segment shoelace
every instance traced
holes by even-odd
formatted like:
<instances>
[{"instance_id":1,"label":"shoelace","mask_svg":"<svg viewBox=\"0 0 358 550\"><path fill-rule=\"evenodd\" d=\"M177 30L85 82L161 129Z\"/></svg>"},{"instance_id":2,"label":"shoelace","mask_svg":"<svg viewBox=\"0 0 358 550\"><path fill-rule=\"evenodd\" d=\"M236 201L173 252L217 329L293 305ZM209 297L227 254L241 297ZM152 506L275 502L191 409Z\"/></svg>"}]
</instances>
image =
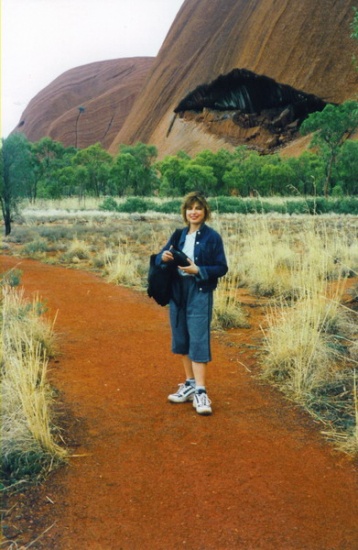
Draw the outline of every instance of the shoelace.
<instances>
[{"instance_id":1,"label":"shoelace","mask_svg":"<svg viewBox=\"0 0 358 550\"><path fill-rule=\"evenodd\" d=\"M206 393L202 393L200 394L196 394L196 398L200 406L209 406L211 405L211 401L208 397Z\"/></svg>"},{"instance_id":2,"label":"shoelace","mask_svg":"<svg viewBox=\"0 0 358 550\"><path fill-rule=\"evenodd\" d=\"M189 385L188 387L185 383L182 383L178 385L178 389L176 393L176 395L181 395L183 394L185 389L189 389Z\"/></svg>"}]
</instances>

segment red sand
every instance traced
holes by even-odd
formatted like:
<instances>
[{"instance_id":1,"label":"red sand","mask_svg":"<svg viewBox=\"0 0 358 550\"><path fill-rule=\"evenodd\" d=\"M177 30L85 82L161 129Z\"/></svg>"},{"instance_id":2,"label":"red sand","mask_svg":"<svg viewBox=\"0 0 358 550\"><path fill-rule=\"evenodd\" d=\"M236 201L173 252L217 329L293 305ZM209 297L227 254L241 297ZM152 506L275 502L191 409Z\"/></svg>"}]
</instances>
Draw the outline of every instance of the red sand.
<instances>
[{"instance_id":1,"label":"red sand","mask_svg":"<svg viewBox=\"0 0 358 550\"><path fill-rule=\"evenodd\" d=\"M251 328L213 334L213 361L209 366L208 386L214 412L211 417L199 417L190 404L171 405L166 398L183 378L180 360L170 354L170 335L166 309L161 308L143 294L108 284L92 274L10 257L1 257L2 271L16 265L23 271L22 283L28 295L39 293L40 299L48 303L50 319L58 312L55 329L59 337L61 354L51 365L51 381L60 391L60 400L66 413L64 437L72 457L42 485L10 499L9 505L17 504L7 518L18 545L29 543L42 535L31 547L35 549L78 550L175 550L181 548L196 550L352 550L358 547L357 462L335 451L319 432L320 427L272 388L259 382L247 369L255 369L262 318L262 308L248 308Z\"/></svg>"}]
</instances>

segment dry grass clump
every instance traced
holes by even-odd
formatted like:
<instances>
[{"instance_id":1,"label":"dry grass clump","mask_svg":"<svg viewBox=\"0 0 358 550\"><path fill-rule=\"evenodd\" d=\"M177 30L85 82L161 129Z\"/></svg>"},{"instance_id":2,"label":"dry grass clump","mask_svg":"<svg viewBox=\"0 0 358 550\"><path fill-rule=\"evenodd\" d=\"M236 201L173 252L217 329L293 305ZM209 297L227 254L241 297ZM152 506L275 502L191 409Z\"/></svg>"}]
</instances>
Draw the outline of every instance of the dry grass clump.
<instances>
[{"instance_id":1,"label":"dry grass clump","mask_svg":"<svg viewBox=\"0 0 358 550\"><path fill-rule=\"evenodd\" d=\"M141 264L127 245L118 247L117 253L113 259L111 258L107 261L105 271L106 269L106 280L109 282L126 286L139 286L141 283L141 278L139 270L139 264Z\"/></svg>"},{"instance_id":2,"label":"dry grass clump","mask_svg":"<svg viewBox=\"0 0 358 550\"><path fill-rule=\"evenodd\" d=\"M212 324L213 330L241 327L241 328L248 327L247 317L237 297L237 289L240 285L239 275L235 269L231 269L231 265L235 265L236 251L237 253L236 243L232 243L227 247L226 252L229 270L225 277L219 280L218 286L214 294L214 303Z\"/></svg>"},{"instance_id":3,"label":"dry grass clump","mask_svg":"<svg viewBox=\"0 0 358 550\"><path fill-rule=\"evenodd\" d=\"M66 252L62 258L68 262L73 263L77 263L82 260L86 260L90 258L91 252L90 246L84 241L74 238Z\"/></svg>"},{"instance_id":4,"label":"dry grass clump","mask_svg":"<svg viewBox=\"0 0 358 550\"><path fill-rule=\"evenodd\" d=\"M240 303L238 302L236 294L233 290L230 276L228 276L222 281L221 281L215 293L214 300L212 326L213 330L234 328L240 327L243 328L248 328L248 324L247 317Z\"/></svg>"},{"instance_id":5,"label":"dry grass clump","mask_svg":"<svg viewBox=\"0 0 358 550\"><path fill-rule=\"evenodd\" d=\"M265 334L262 364L264 378L273 382L288 396L301 404L316 418L323 422L326 428L325 433L337 442L344 442L351 447L357 432L356 400L353 389L353 369L357 326L354 314L342 306L343 284L335 284L333 293L327 284L324 290L320 281L314 294L311 287L303 293L303 297L293 304L289 302L276 303L271 309L266 318L268 326Z\"/></svg>"},{"instance_id":6,"label":"dry grass clump","mask_svg":"<svg viewBox=\"0 0 358 550\"><path fill-rule=\"evenodd\" d=\"M53 462L62 459L66 452L56 443L53 432L51 409L52 393L46 380L48 360L54 348L54 337L52 328L40 316L42 309L38 302L28 303L23 296L23 291L4 286L1 300L2 314L0 360L1 368L1 398L2 402L1 415L1 476L4 483L12 483L22 479L32 479L51 466Z\"/></svg>"},{"instance_id":7,"label":"dry grass clump","mask_svg":"<svg viewBox=\"0 0 358 550\"><path fill-rule=\"evenodd\" d=\"M270 328L265 337L264 376L280 382L289 393L299 400L326 381L331 377L335 359L333 350L329 345L330 334L327 329L330 323L339 323L338 319L330 309L330 304L323 298L318 297L314 298L308 297L299 301L292 307L283 303L272 308L267 317L267 321Z\"/></svg>"}]
</instances>

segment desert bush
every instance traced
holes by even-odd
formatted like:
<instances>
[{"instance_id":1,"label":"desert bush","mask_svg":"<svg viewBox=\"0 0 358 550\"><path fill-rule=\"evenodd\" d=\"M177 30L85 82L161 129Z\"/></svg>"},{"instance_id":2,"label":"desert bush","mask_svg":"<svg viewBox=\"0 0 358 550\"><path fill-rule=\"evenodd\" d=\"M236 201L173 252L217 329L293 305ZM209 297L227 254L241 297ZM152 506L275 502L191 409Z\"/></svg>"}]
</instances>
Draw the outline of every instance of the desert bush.
<instances>
[{"instance_id":1,"label":"desert bush","mask_svg":"<svg viewBox=\"0 0 358 550\"><path fill-rule=\"evenodd\" d=\"M150 210L155 210L156 206L154 201L150 199L147 199L139 197L129 197L122 203L117 208L118 212L135 213L142 213L146 212Z\"/></svg>"},{"instance_id":2,"label":"desert bush","mask_svg":"<svg viewBox=\"0 0 358 550\"><path fill-rule=\"evenodd\" d=\"M48 251L48 247L47 242L45 239L38 238L33 241L26 244L22 247L21 254L28 257L37 258L42 256Z\"/></svg>"},{"instance_id":3,"label":"desert bush","mask_svg":"<svg viewBox=\"0 0 358 550\"><path fill-rule=\"evenodd\" d=\"M112 197L106 197L103 201L99 206L99 209L102 210L106 211L115 212L119 211L119 206L115 199Z\"/></svg>"},{"instance_id":4,"label":"desert bush","mask_svg":"<svg viewBox=\"0 0 358 550\"><path fill-rule=\"evenodd\" d=\"M156 211L167 214L177 214L180 210L182 200L178 199L174 199L172 200L168 200L157 203L155 207L155 211Z\"/></svg>"},{"instance_id":5,"label":"desert bush","mask_svg":"<svg viewBox=\"0 0 358 550\"><path fill-rule=\"evenodd\" d=\"M13 268L0 275L0 283L1 287L7 286L10 287L16 287L20 284L22 275L22 271L21 270L16 268Z\"/></svg>"}]
</instances>

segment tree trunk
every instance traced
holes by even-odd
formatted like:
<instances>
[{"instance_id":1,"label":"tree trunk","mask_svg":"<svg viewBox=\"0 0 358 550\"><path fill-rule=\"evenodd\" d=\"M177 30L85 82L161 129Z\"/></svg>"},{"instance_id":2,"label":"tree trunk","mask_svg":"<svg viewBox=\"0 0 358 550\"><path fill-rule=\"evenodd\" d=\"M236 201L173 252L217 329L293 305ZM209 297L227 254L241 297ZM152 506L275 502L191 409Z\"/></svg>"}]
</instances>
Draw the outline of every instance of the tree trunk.
<instances>
[{"instance_id":1,"label":"tree trunk","mask_svg":"<svg viewBox=\"0 0 358 550\"><path fill-rule=\"evenodd\" d=\"M5 211L4 221L5 227L5 236L8 236L11 232L11 216L9 211Z\"/></svg>"},{"instance_id":2,"label":"tree trunk","mask_svg":"<svg viewBox=\"0 0 358 550\"><path fill-rule=\"evenodd\" d=\"M324 186L324 195L326 199L328 196L329 191L330 187L332 172L332 168L335 161L336 154L334 153L332 153L330 160L328 164L327 170L327 174Z\"/></svg>"}]
</instances>

